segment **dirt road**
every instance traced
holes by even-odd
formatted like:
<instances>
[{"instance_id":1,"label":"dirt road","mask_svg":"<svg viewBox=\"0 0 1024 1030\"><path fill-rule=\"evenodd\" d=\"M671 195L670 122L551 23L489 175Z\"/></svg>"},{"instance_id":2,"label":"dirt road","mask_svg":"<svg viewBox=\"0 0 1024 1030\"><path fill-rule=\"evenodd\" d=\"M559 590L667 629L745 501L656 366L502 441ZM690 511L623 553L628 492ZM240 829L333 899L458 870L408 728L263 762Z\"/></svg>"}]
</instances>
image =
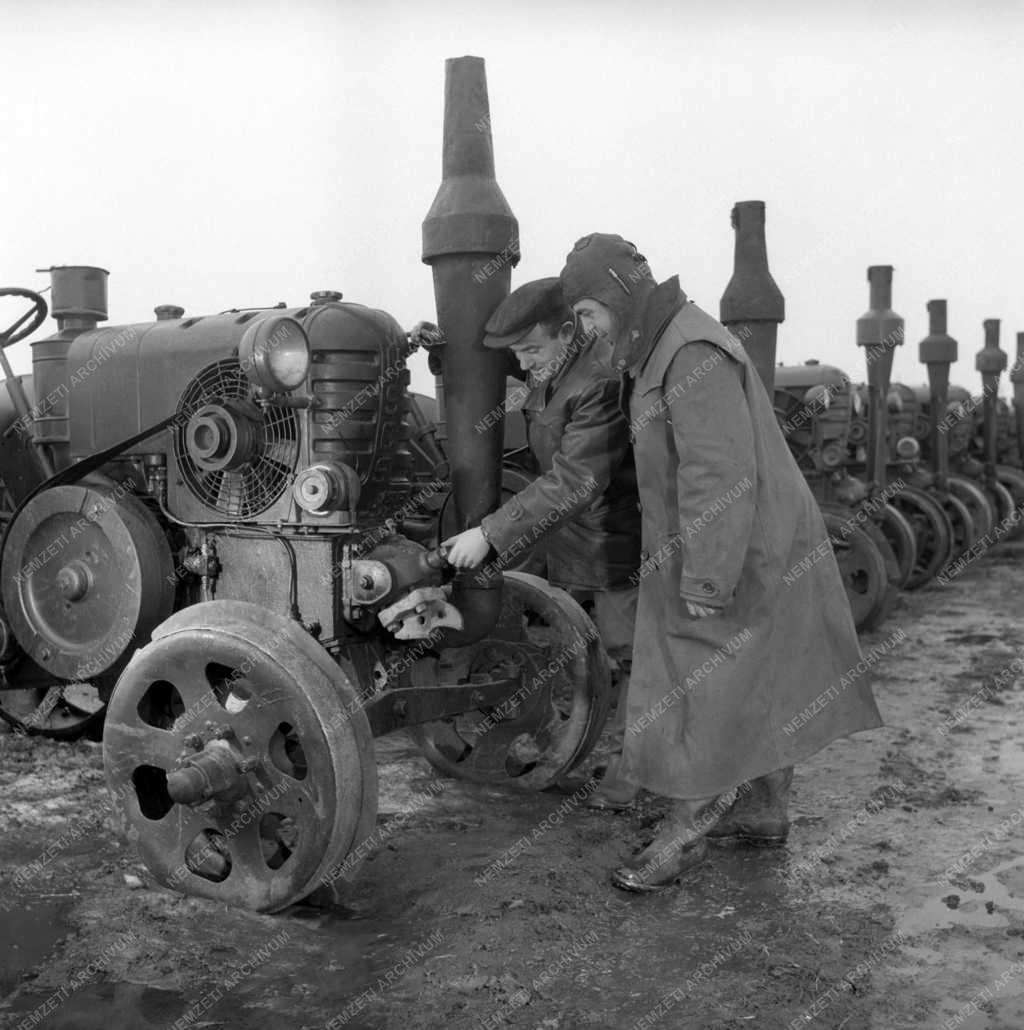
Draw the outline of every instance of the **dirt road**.
<instances>
[{"instance_id":1,"label":"dirt road","mask_svg":"<svg viewBox=\"0 0 1024 1030\"><path fill-rule=\"evenodd\" d=\"M974 562L954 580L907 596L885 626L863 639L887 728L832 745L796 772L790 845L770 852L714 849L710 866L686 887L655 896L622 895L608 884L609 867L650 838L660 810L652 797L627 816L592 814L581 805L590 788L583 777L564 792L520 797L437 777L403 737L385 738L379 750L382 818L350 910L329 914L299 908L268 918L186 898L153 886L106 814L99 744L62 745L10 735L0 736L0 1026L150 1030L186 1027L380 1029L529 1027L537 1030L685 1028L783 1028L1019 1030L1024 1022L1024 550L1006 545Z\"/></svg>"}]
</instances>

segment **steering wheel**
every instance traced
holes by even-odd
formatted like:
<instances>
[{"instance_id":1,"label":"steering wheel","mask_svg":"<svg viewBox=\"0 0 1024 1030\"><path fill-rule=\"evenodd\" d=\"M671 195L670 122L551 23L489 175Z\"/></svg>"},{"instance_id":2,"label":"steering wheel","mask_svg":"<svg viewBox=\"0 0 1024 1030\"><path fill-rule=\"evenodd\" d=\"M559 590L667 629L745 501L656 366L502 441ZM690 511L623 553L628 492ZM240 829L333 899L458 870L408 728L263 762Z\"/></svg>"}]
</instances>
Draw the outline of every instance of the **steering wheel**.
<instances>
[{"instance_id":1,"label":"steering wheel","mask_svg":"<svg viewBox=\"0 0 1024 1030\"><path fill-rule=\"evenodd\" d=\"M32 302L33 307L9 326L7 330L0 332L0 347L7 347L29 336L38 329L48 315L48 307L46 301L39 293L26 289L14 287L0 288L0 297L7 296L15 296L22 297ZM24 326L27 319L29 324Z\"/></svg>"}]
</instances>

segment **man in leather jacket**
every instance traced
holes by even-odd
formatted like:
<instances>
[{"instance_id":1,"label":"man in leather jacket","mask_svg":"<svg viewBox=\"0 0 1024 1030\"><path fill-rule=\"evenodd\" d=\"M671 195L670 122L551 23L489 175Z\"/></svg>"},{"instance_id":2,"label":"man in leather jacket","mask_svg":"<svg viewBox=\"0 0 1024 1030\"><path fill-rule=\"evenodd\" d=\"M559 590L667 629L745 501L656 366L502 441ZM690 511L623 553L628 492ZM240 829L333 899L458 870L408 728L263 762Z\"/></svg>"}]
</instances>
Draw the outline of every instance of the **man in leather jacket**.
<instances>
[{"instance_id":1,"label":"man in leather jacket","mask_svg":"<svg viewBox=\"0 0 1024 1030\"><path fill-rule=\"evenodd\" d=\"M621 749L626 692L635 621L640 543L640 518L628 424L619 406L619 376L609 367L610 348L580 331L579 321L565 303L557 277L529 282L511 293L495 310L485 328L484 347L508 349L528 375L526 396L521 409L527 423L528 442L540 475L476 526L445 541L448 561L458 568L473 568L496 556L516 557L545 538L549 582L574 594L593 593L594 620L610 657L620 665L619 705L612 723L613 745ZM606 784L614 780L614 767L610 767Z\"/></svg>"}]
</instances>

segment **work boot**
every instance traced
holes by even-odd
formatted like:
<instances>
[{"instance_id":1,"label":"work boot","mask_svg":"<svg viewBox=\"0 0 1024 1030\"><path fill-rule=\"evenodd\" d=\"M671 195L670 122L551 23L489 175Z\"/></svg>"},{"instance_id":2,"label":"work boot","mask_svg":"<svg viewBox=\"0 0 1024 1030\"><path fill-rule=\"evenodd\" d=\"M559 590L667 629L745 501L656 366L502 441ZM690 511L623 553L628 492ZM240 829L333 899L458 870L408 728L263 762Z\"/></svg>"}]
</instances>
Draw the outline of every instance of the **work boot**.
<instances>
[{"instance_id":1,"label":"work boot","mask_svg":"<svg viewBox=\"0 0 1024 1030\"><path fill-rule=\"evenodd\" d=\"M781 846L787 840L789 827L788 813L788 795L793 776L793 767L787 767L767 775L754 779L741 787L739 796L731 808L707 834L709 840L716 844L742 843L757 847Z\"/></svg>"},{"instance_id":2,"label":"work boot","mask_svg":"<svg viewBox=\"0 0 1024 1030\"><path fill-rule=\"evenodd\" d=\"M612 872L612 883L621 889L634 892L653 892L667 888L681 878L693 872L703 864L707 853L706 834L720 816L722 806L718 797L708 799L675 801L668 815L663 819L657 835L647 848L631 858Z\"/></svg>"},{"instance_id":3,"label":"work boot","mask_svg":"<svg viewBox=\"0 0 1024 1030\"><path fill-rule=\"evenodd\" d=\"M630 809L633 805L639 792L639 787L625 779L621 774L621 754L609 756L605 774L600 786L588 797L585 803L588 808L599 811L621 812Z\"/></svg>"}]
</instances>

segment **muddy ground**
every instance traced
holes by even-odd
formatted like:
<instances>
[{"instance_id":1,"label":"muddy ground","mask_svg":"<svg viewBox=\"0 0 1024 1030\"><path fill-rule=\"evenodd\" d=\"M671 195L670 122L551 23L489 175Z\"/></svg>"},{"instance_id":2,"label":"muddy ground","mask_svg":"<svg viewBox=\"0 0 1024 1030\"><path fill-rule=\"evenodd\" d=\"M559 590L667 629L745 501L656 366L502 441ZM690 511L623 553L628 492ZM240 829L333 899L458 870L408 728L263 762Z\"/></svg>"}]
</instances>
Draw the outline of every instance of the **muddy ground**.
<instances>
[{"instance_id":1,"label":"muddy ground","mask_svg":"<svg viewBox=\"0 0 1024 1030\"><path fill-rule=\"evenodd\" d=\"M268 918L155 888L107 816L99 744L62 745L8 734L0 738L0 1027L104 1028L373 1028L701 1028L943 1028L1017 1030L1024 1026L1024 676L1024 548L1003 545L949 581L906 596L885 625L861 641L876 656L876 692L887 728L832 745L796 771L790 845L774 851L714 850L709 867L685 887L652 897L621 894L608 885L609 868L651 837L660 809L652 797L627 816L590 813L583 806L585 779L559 793L519 796L439 778L402 736L380 741L381 820L377 851L366 864L349 909L330 914L299 908Z\"/></svg>"}]
</instances>

